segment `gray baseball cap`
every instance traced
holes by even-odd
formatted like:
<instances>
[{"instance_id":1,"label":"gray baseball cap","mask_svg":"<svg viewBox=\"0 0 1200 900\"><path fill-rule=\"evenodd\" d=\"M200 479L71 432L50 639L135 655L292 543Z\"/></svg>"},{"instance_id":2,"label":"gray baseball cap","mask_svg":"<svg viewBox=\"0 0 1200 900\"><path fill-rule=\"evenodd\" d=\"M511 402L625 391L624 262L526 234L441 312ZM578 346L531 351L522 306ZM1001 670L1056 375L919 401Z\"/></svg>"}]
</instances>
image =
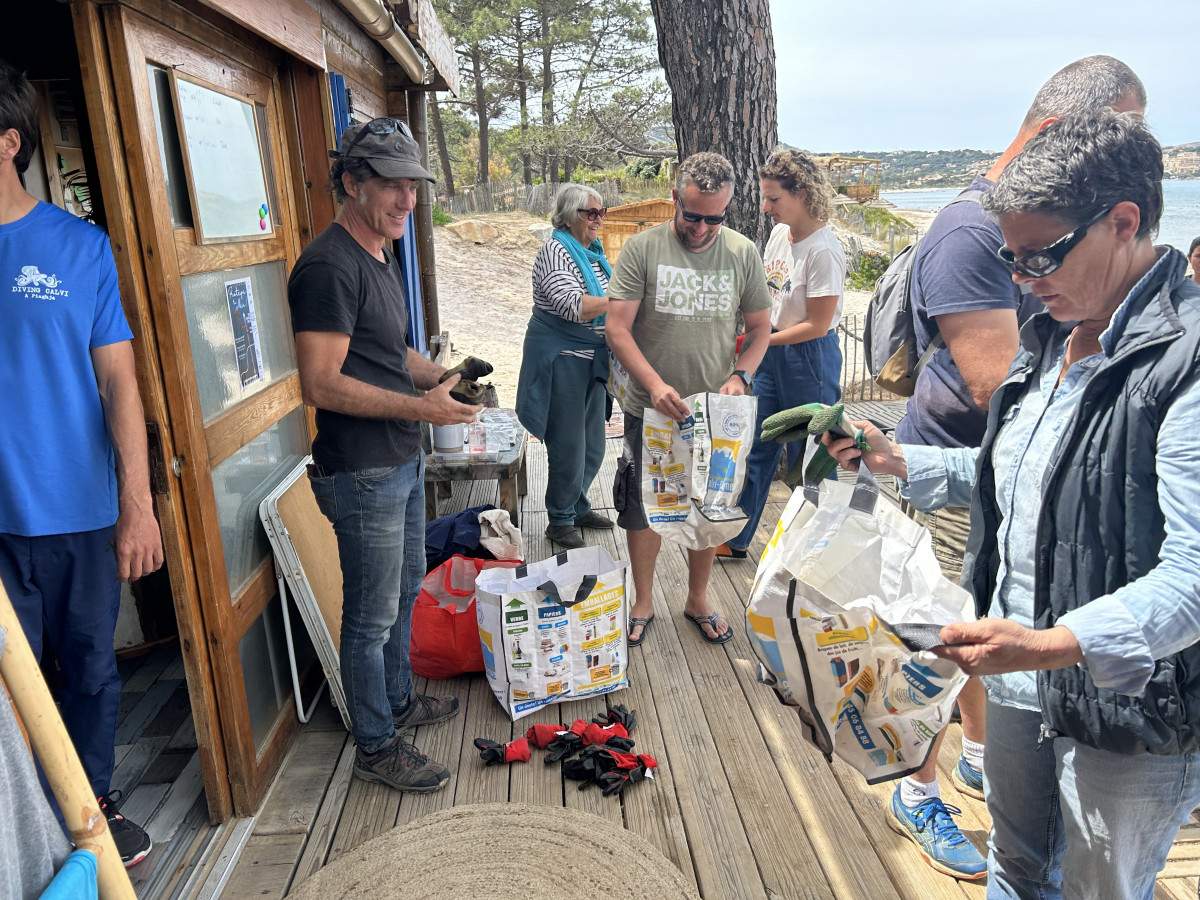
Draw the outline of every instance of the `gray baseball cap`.
<instances>
[{"instance_id":1,"label":"gray baseball cap","mask_svg":"<svg viewBox=\"0 0 1200 900\"><path fill-rule=\"evenodd\" d=\"M345 129L341 138L341 151L330 155L365 160L379 177L421 179L432 182L436 179L423 167L420 150L406 124L399 120L388 118L378 118L364 124L352 125Z\"/></svg>"}]
</instances>

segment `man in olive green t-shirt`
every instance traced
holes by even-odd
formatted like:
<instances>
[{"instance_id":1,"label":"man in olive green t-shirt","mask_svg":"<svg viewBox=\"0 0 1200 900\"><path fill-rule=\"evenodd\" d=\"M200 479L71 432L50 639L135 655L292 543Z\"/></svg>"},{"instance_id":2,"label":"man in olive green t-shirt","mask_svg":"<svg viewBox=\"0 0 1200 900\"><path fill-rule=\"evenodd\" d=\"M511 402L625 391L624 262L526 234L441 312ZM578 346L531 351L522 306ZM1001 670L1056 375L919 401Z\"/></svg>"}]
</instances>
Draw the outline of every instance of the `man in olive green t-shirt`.
<instances>
[{"instance_id":1,"label":"man in olive green t-shirt","mask_svg":"<svg viewBox=\"0 0 1200 900\"><path fill-rule=\"evenodd\" d=\"M759 252L748 238L721 226L733 191L733 169L729 162L713 152L690 155L680 166L673 196L676 208L673 220L632 236L623 246L608 287L607 343L631 377L623 405L625 440L613 490L619 525L627 531L635 593L629 626L629 644L639 646L654 615L652 595L654 569L662 539L648 527L641 501L641 416L647 405L682 422L690 413L681 398L702 391L736 395L749 394L754 373L766 352L770 331L770 299ZM710 643L723 643L733 637L729 624L708 603L707 588L716 548L689 552L688 596L683 611ZM740 310L747 330L742 350L735 363L737 315Z\"/></svg>"}]
</instances>

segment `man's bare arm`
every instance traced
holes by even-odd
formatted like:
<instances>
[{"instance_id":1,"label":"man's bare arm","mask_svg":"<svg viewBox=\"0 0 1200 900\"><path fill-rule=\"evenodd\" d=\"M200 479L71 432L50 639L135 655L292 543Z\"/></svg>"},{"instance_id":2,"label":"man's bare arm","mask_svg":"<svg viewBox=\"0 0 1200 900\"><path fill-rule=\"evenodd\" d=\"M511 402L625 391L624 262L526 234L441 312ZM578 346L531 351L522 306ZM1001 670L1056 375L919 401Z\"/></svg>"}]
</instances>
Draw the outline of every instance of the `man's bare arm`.
<instances>
[{"instance_id":1,"label":"man's bare arm","mask_svg":"<svg viewBox=\"0 0 1200 900\"><path fill-rule=\"evenodd\" d=\"M652 405L661 413L681 421L687 417L688 411L675 388L665 383L638 348L632 336L632 326L640 309L641 301L610 298L605 329L606 340L610 349L630 375L649 393Z\"/></svg>"},{"instance_id":2,"label":"man's bare arm","mask_svg":"<svg viewBox=\"0 0 1200 900\"><path fill-rule=\"evenodd\" d=\"M447 371L445 367L439 366L430 361L419 352L409 346L406 362L408 368L413 378L415 386L419 389L428 391L437 387L439 378Z\"/></svg>"},{"instance_id":3,"label":"man's bare arm","mask_svg":"<svg viewBox=\"0 0 1200 900\"><path fill-rule=\"evenodd\" d=\"M988 309L935 316L935 322L956 365L977 406L986 411L992 395L1005 378L1019 345L1016 312L1011 309Z\"/></svg>"},{"instance_id":4,"label":"man's bare arm","mask_svg":"<svg viewBox=\"0 0 1200 900\"><path fill-rule=\"evenodd\" d=\"M745 335L742 346L742 351L737 360L737 367L753 374L761 364L769 345L771 336L770 311L765 309L754 312L744 313Z\"/></svg>"},{"instance_id":5,"label":"man's bare arm","mask_svg":"<svg viewBox=\"0 0 1200 900\"><path fill-rule=\"evenodd\" d=\"M118 578L123 581L132 581L158 569L163 563L161 536L155 516L150 488L145 417L136 377L134 356L130 340L93 348L91 355L106 425L114 449L118 496L118 516L113 539L118 565Z\"/></svg>"},{"instance_id":6,"label":"man's bare arm","mask_svg":"<svg viewBox=\"0 0 1200 900\"><path fill-rule=\"evenodd\" d=\"M439 425L469 422L482 407L462 404L450 397L449 390L459 381L459 375L449 379L423 396L412 396L374 386L345 375L341 371L349 347L350 335L334 332L310 332L296 333L298 365L303 400L308 405L340 413L367 418L423 420ZM422 377L428 377L428 370L424 370Z\"/></svg>"}]
</instances>

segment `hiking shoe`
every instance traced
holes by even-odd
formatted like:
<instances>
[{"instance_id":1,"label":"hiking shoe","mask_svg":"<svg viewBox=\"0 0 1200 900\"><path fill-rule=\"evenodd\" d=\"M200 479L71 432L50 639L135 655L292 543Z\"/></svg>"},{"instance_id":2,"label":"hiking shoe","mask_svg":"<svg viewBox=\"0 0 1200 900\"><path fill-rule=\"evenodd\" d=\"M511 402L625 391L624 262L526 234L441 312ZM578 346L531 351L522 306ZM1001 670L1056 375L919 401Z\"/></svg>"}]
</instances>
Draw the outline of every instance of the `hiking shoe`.
<instances>
[{"instance_id":1,"label":"hiking shoe","mask_svg":"<svg viewBox=\"0 0 1200 900\"><path fill-rule=\"evenodd\" d=\"M145 858L152 848L152 841L146 832L138 825L128 820L120 812L116 801L121 797L121 791L115 791L97 798L100 809L106 816L107 824L123 864L127 868L132 867Z\"/></svg>"},{"instance_id":2,"label":"hiking shoe","mask_svg":"<svg viewBox=\"0 0 1200 900\"><path fill-rule=\"evenodd\" d=\"M986 861L962 833L951 817L962 813L958 808L946 805L937 796L927 799L913 809L905 808L901 798L898 784L891 800L887 822L894 831L909 838L918 846L927 862L937 871L959 879L976 880L986 876Z\"/></svg>"},{"instance_id":3,"label":"hiking shoe","mask_svg":"<svg viewBox=\"0 0 1200 900\"><path fill-rule=\"evenodd\" d=\"M983 785L983 773L969 764L964 756L961 755L952 777L955 785L960 792L979 800L984 800Z\"/></svg>"},{"instance_id":4,"label":"hiking shoe","mask_svg":"<svg viewBox=\"0 0 1200 900\"><path fill-rule=\"evenodd\" d=\"M572 525L548 525L545 532L546 537L566 549L573 549L585 546L584 539L578 530Z\"/></svg>"},{"instance_id":5,"label":"hiking shoe","mask_svg":"<svg viewBox=\"0 0 1200 900\"><path fill-rule=\"evenodd\" d=\"M436 698L427 696L414 691L409 707L401 714L393 714L394 727L398 730L402 728L414 728L420 725L429 725L443 721L456 715L459 707L458 698Z\"/></svg>"},{"instance_id":6,"label":"hiking shoe","mask_svg":"<svg viewBox=\"0 0 1200 900\"><path fill-rule=\"evenodd\" d=\"M379 782L402 792L426 793L438 790L450 780L451 773L447 768L431 760L409 743L398 732L377 751L369 754L356 747L356 751L353 774L362 780Z\"/></svg>"},{"instance_id":7,"label":"hiking shoe","mask_svg":"<svg viewBox=\"0 0 1200 900\"><path fill-rule=\"evenodd\" d=\"M575 519L574 524L575 528L610 529L614 528L614 521L592 510L584 515Z\"/></svg>"},{"instance_id":8,"label":"hiking shoe","mask_svg":"<svg viewBox=\"0 0 1200 900\"><path fill-rule=\"evenodd\" d=\"M717 547L716 556L716 560L744 560L748 558L748 550L734 548L725 543L723 543Z\"/></svg>"}]
</instances>

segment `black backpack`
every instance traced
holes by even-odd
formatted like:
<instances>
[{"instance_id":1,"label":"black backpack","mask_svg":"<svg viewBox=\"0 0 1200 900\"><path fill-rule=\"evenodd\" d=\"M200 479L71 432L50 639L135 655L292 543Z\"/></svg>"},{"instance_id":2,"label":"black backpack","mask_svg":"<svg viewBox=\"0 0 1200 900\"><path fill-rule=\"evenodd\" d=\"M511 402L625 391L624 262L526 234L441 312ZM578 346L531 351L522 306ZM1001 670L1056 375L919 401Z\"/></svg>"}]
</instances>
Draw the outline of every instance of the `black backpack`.
<instances>
[{"instance_id":1,"label":"black backpack","mask_svg":"<svg viewBox=\"0 0 1200 900\"><path fill-rule=\"evenodd\" d=\"M911 301L913 260L923 239L901 249L878 280L867 310L863 335L864 352L868 369L877 385L897 395L907 397L914 393L917 378L936 350L945 345L940 333L935 335L922 354L917 354L917 339ZM980 203L986 192L976 189L963 192L950 204L966 201Z\"/></svg>"}]
</instances>

